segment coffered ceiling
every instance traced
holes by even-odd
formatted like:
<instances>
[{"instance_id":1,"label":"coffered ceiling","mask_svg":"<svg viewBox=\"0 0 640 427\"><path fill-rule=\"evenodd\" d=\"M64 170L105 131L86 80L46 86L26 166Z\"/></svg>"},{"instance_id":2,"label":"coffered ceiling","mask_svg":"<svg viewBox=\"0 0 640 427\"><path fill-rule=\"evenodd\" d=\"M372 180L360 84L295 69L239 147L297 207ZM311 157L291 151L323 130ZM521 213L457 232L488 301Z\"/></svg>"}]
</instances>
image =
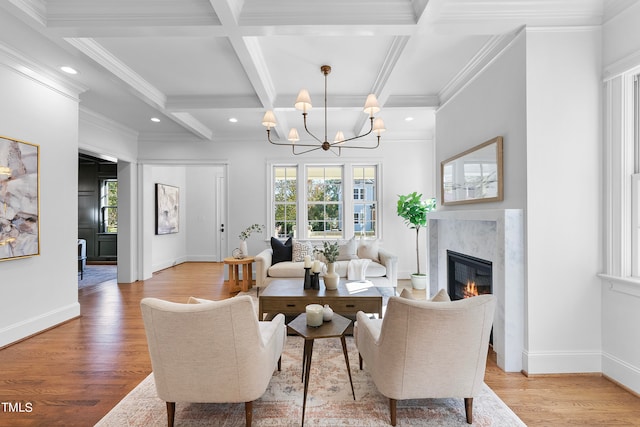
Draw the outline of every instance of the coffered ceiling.
<instances>
[{"instance_id":1,"label":"coffered ceiling","mask_svg":"<svg viewBox=\"0 0 640 427\"><path fill-rule=\"evenodd\" d=\"M597 26L628 6L634 0L274 0L5 0L0 5L0 47L34 64L40 71L82 87L81 105L86 111L103 116L138 133L140 140L225 141L247 141L265 138L265 129L260 123L265 110L274 109L278 123L274 138L285 139L289 126L302 128L300 113L292 107L300 88L309 89L314 106L309 115L310 128L322 135L324 79L319 67L326 63L334 69L328 78L329 139L340 129L348 138L368 124L362 109L368 92L377 94L387 130L383 140L426 140L433 135L434 109L444 102L523 26ZM80 71L75 77L63 74L58 68L66 64ZM159 123L150 122L151 117L161 118Z\"/></svg>"}]
</instances>

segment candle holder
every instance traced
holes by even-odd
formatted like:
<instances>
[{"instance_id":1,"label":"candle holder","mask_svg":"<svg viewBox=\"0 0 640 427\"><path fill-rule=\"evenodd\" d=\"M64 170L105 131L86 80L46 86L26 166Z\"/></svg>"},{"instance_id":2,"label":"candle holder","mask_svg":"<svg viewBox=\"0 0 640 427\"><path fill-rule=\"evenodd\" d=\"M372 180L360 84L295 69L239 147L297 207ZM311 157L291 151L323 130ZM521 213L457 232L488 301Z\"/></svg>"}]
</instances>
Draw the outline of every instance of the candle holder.
<instances>
[{"instance_id":1,"label":"candle holder","mask_svg":"<svg viewBox=\"0 0 640 427\"><path fill-rule=\"evenodd\" d=\"M318 290L320 289L319 280L319 272L314 272L312 277L311 278L311 289Z\"/></svg>"},{"instance_id":2,"label":"candle holder","mask_svg":"<svg viewBox=\"0 0 640 427\"><path fill-rule=\"evenodd\" d=\"M303 289L311 289L312 287L312 283L311 274L310 272L311 268L309 267L305 267L305 273Z\"/></svg>"}]
</instances>

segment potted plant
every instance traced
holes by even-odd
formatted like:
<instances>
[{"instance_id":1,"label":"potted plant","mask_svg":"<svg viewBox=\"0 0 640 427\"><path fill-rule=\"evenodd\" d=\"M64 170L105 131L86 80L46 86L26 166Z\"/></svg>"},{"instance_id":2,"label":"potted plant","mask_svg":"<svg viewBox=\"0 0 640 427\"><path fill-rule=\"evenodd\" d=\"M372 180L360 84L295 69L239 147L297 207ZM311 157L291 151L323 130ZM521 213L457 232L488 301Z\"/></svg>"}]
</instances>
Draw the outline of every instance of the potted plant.
<instances>
[{"instance_id":1,"label":"potted plant","mask_svg":"<svg viewBox=\"0 0 640 427\"><path fill-rule=\"evenodd\" d=\"M422 200L422 194L418 194L416 191L407 195L400 195L397 204L397 214L404 219L405 224L411 229L416 229L416 250L417 272L411 275L412 284L415 289L425 289L427 276L420 271L420 254L419 235L420 229L427 226L427 213L436 209L436 202L435 198L427 200Z\"/></svg>"},{"instance_id":2,"label":"potted plant","mask_svg":"<svg viewBox=\"0 0 640 427\"><path fill-rule=\"evenodd\" d=\"M240 251L242 256L245 257L249 256L248 252L246 240L254 232L262 232L264 228L264 225L254 224L247 228L239 234L240 244Z\"/></svg>"},{"instance_id":3,"label":"potted plant","mask_svg":"<svg viewBox=\"0 0 640 427\"><path fill-rule=\"evenodd\" d=\"M327 271L324 276L324 281L326 289L331 290L337 289L339 279L339 275L335 271L335 267L334 263L336 262L339 255L339 245L337 241L333 243L324 240L322 249L316 249L315 252L323 254L325 259L327 263Z\"/></svg>"}]
</instances>

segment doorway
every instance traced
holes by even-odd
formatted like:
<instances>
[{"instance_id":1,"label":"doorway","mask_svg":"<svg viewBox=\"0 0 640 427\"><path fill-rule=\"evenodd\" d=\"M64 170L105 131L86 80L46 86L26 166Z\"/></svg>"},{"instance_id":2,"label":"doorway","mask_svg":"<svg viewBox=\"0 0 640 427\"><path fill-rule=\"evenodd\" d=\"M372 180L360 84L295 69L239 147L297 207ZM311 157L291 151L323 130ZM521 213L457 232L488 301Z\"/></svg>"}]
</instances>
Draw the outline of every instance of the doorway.
<instances>
[{"instance_id":1,"label":"doorway","mask_svg":"<svg viewBox=\"0 0 640 427\"><path fill-rule=\"evenodd\" d=\"M78 284L79 288L91 286L111 280L117 280L117 258L118 216L117 212L118 200L118 187L117 164L112 161L103 159L86 154L80 153L78 163Z\"/></svg>"}]
</instances>

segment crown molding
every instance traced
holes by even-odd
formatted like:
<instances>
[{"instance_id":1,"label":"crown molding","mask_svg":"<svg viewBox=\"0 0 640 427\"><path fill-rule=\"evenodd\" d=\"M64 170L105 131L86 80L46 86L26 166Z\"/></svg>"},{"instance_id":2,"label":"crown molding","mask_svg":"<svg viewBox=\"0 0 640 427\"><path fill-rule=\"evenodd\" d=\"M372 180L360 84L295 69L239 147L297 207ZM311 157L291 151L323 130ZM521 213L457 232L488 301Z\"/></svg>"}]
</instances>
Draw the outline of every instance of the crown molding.
<instances>
[{"instance_id":1,"label":"crown molding","mask_svg":"<svg viewBox=\"0 0 640 427\"><path fill-rule=\"evenodd\" d=\"M523 28L517 32L491 37L472 59L447 83L439 93L438 96L442 106L458 93L467 85L509 45L523 32Z\"/></svg>"},{"instance_id":2,"label":"crown molding","mask_svg":"<svg viewBox=\"0 0 640 427\"><path fill-rule=\"evenodd\" d=\"M0 64L58 93L78 102L80 94L89 89L84 86L76 83L64 78L49 68L41 65L20 52L1 42L0 43Z\"/></svg>"},{"instance_id":3,"label":"crown molding","mask_svg":"<svg viewBox=\"0 0 640 427\"><path fill-rule=\"evenodd\" d=\"M108 70L136 91L142 99L156 107L164 108L166 102L166 98L164 94L123 63L98 43L92 39L86 38L66 38L65 40L80 51Z\"/></svg>"},{"instance_id":4,"label":"crown molding","mask_svg":"<svg viewBox=\"0 0 640 427\"><path fill-rule=\"evenodd\" d=\"M46 26L47 21L46 16L46 9L45 0L9 0L9 2L19 9L28 16L43 26Z\"/></svg>"}]
</instances>

